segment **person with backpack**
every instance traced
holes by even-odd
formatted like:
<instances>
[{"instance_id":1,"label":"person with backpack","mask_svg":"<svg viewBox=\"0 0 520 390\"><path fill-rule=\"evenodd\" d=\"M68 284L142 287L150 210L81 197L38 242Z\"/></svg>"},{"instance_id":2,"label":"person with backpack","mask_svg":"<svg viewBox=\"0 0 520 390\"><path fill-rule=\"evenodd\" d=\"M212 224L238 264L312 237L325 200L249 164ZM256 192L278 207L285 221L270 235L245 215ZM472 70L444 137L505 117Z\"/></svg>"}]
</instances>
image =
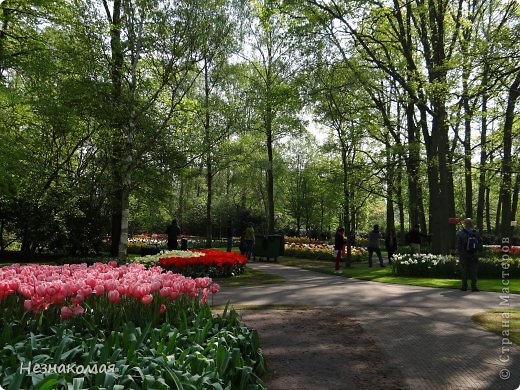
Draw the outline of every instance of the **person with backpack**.
<instances>
[{"instance_id":1,"label":"person with backpack","mask_svg":"<svg viewBox=\"0 0 520 390\"><path fill-rule=\"evenodd\" d=\"M459 260L461 275L461 280L462 284L460 289L463 291L467 291L467 282L469 277L471 281L471 291L480 291L477 287L477 276L478 254L480 246L480 239L478 231L473 228L473 223L471 218L466 218L464 221L464 228L457 233L457 248L459 255Z\"/></svg>"}]
</instances>

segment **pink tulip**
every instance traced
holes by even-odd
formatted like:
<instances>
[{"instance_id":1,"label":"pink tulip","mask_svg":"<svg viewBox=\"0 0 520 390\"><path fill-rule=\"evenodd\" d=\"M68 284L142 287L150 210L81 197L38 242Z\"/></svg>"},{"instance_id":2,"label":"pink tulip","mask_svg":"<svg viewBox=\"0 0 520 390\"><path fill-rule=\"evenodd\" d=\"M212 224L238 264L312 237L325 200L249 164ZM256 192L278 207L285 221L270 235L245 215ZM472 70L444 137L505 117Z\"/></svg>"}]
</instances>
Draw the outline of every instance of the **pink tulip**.
<instances>
[{"instance_id":1,"label":"pink tulip","mask_svg":"<svg viewBox=\"0 0 520 390\"><path fill-rule=\"evenodd\" d=\"M81 289L82 294L85 298L89 297L92 293L93 292L91 288L89 287L83 287L82 291Z\"/></svg>"},{"instance_id":2,"label":"pink tulip","mask_svg":"<svg viewBox=\"0 0 520 390\"><path fill-rule=\"evenodd\" d=\"M161 282L157 280L153 280L150 286L150 291L153 292L159 291L161 287Z\"/></svg>"},{"instance_id":3,"label":"pink tulip","mask_svg":"<svg viewBox=\"0 0 520 390\"><path fill-rule=\"evenodd\" d=\"M84 296L79 292L76 297L71 298L71 302L76 305L82 303L84 300Z\"/></svg>"},{"instance_id":4,"label":"pink tulip","mask_svg":"<svg viewBox=\"0 0 520 390\"><path fill-rule=\"evenodd\" d=\"M220 285L216 283L213 283L210 288L211 295L212 294L216 294L220 289Z\"/></svg>"},{"instance_id":5,"label":"pink tulip","mask_svg":"<svg viewBox=\"0 0 520 390\"><path fill-rule=\"evenodd\" d=\"M105 282L104 285L106 291L110 291L114 290L118 287L118 283L114 280L113 279Z\"/></svg>"},{"instance_id":6,"label":"pink tulip","mask_svg":"<svg viewBox=\"0 0 520 390\"><path fill-rule=\"evenodd\" d=\"M64 306L61 308L61 312L60 317L64 319L69 319L73 317L73 311L70 307L66 306Z\"/></svg>"},{"instance_id":7,"label":"pink tulip","mask_svg":"<svg viewBox=\"0 0 520 390\"><path fill-rule=\"evenodd\" d=\"M85 283L92 288L94 288L96 285L96 280L92 278L87 278L86 280L85 278Z\"/></svg>"},{"instance_id":8,"label":"pink tulip","mask_svg":"<svg viewBox=\"0 0 520 390\"><path fill-rule=\"evenodd\" d=\"M169 296L170 295L172 290L171 287L162 287L159 292L161 296L161 297L165 298Z\"/></svg>"},{"instance_id":9,"label":"pink tulip","mask_svg":"<svg viewBox=\"0 0 520 390\"><path fill-rule=\"evenodd\" d=\"M78 316L83 314L85 311L85 310L82 306L78 305L76 305L72 308L73 314L74 316Z\"/></svg>"},{"instance_id":10,"label":"pink tulip","mask_svg":"<svg viewBox=\"0 0 520 390\"><path fill-rule=\"evenodd\" d=\"M161 304L160 307L160 312L162 315L165 311L166 313L166 306L163 304Z\"/></svg>"},{"instance_id":11,"label":"pink tulip","mask_svg":"<svg viewBox=\"0 0 520 390\"><path fill-rule=\"evenodd\" d=\"M149 294L146 294L148 295L144 295L141 299L141 302L146 305L150 304L153 300L153 296Z\"/></svg>"},{"instance_id":12,"label":"pink tulip","mask_svg":"<svg viewBox=\"0 0 520 390\"><path fill-rule=\"evenodd\" d=\"M108 296L109 301L116 304L119 304L121 300L119 292L116 290L111 290L113 291L109 291Z\"/></svg>"},{"instance_id":13,"label":"pink tulip","mask_svg":"<svg viewBox=\"0 0 520 390\"><path fill-rule=\"evenodd\" d=\"M105 288L103 284L99 284L95 286L94 291L97 296L100 296L104 294Z\"/></svg>"}]
</instances>

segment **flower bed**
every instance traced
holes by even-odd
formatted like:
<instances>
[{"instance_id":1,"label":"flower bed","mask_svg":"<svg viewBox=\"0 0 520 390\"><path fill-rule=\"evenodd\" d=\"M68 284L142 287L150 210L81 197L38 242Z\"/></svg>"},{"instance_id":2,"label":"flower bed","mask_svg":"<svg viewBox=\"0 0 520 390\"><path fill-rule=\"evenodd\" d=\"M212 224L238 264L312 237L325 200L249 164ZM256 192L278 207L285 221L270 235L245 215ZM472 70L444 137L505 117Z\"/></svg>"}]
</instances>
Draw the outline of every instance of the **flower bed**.
<instances>
[{"instance_id":1,"label":"flower bed","mask_svg":"<svg viewBox=\"0 0 520 390\"><path fill-rule=\"evenodd\" d=\"M194 276L225 277L234 276L243 273L247 258L244 256L234 252L225 252L214 250L205 249L191 252L200 256L177 256L159 257L159 265L165 269L180 273L184 275Z\"/></svg>"},{"instance_id":2,"label":"flower bed","mask_svg":"<svg viewBox=\"0 0 520 390\"><path fill-rule=\"evenodd\" d=\"M320 260L334 260L334 245L329 244L311 243L297 243L291 242L285 244L285 250L284 255L286 256ZM364 248L356 247L352 247L352 261L360 261L364 260L366 251Z\"/></svg>"},{"instance_id":3,"label":"flower bed","mask_svg":"<svg viewBox=\"0 0 520 390\"><path fill-rule=\"evenodd\" d=\"M484 253L491 255L494 255L499 256L503 255L503 247L499 245L484 245L483 248ZM520 246L510 246L512 247L508 247L508 255L512 256L516 256L520 255Z\"/></svg>"},{"instance_id":4,"label":"flower bed","mask_svg":"<svg viewBox=\"0 0 520 390\"><path fill-rule=\"evenodd\" d=\"M159 267L146 268L139 264L134 264L117 267L114 261L108 264L97 263L90 267L85 264L67 264L62 266L40 265L16 265L0 268L0 298L3 309L7 310L2 318L17 318L27 311L44 318L47 325L56 324L60 318L69 319L81 316L110 330L117 321L131 321L139 325L145 325L151 320L161 323L160 317L168 319L176 316L177 303L185 298L189 300L198 299L204 303L208 296L217 292L220 287L209 278L194 279L170 272L165 272Z\"/></svg>"},{"instance_id":5,"label":"flower bed","mask_svg":"<svg viewBox=\"0 0 520 390\"><path fill-rule=\"evenodd\" d=\"M167 234L148 234L144 233L131 236L128 240L128 253L135 254L145 254L156 253L163 250L167 250ZM202 249L206 247L207 243L207 239L203 237L187 235L182 234L178 236L178 240L185 239L187 242L187 247L191 249ZM227 248L227 239L221 238L214 238L212 241L212 248ZM237 247L239 238L235 237L233 240L233 245Z\"/></svg>"},{"instance_id":6,"label":"flower bed","mask_svg":"<svg viewBox=\"0 0 520 390\"><path fill-rule=\"evenodd\" d=\"M228 277L237 275L243 273L247 259L245 256L232 252L224 252L216 250L203 249L199 250L182 251L178 250L170 251L162 251L158 254L139 257L130 259L131 262L143 264L147 266L156 266L158 265L167 270L187 276L196 277L204 276L213 277Z\"/></svg>"},{"instance_id":7,"label":"flower bed","mask_svg":"<svg viewBox=\"0 0 520 390\"><path fill-rule=\"evenodd\" d=\"M7 388L182 388L264 388L259 376L265 370L256 332L241 326L234 311L214 318L205 300L219 289L210 278L191 279L156 267L147 268L139 264L117 267L115 263L107 264L98 263L89 268L85 264L56 266L34 265L0 267L0 386Z\"/></svg>"},{"instance_id":8,"label":"flower bed","mask_svg":"<svg viewBox=\"0 0 520 390\"><path fill-rule=\"evenodd\" d=\"M128 261L132 263L137 263L142 264L146 266L159 266L159 258L182 257L186 258L191 257L200 257L205 255L203 252L190 250L191 251L175 250L170 251L166 250L163 250L156 254L137 257L129 258Z\"/></svg>"},{"instance_id":9,"label":"flower bed","mask_svg":"<svg viewBox=\"0 0 520 390\"><path fill-rule=\"evenodd\" d=\"M460 278L459 257L428 254L395 254L392 266L393 273L398 276L423 277L448 278ZM508 260L479 257L478 268L478 277L482 278L501 279L503 270L507 269L509 273L509 277L520 277L520 259L510 258Z\"/></svg>"}]
</instances>

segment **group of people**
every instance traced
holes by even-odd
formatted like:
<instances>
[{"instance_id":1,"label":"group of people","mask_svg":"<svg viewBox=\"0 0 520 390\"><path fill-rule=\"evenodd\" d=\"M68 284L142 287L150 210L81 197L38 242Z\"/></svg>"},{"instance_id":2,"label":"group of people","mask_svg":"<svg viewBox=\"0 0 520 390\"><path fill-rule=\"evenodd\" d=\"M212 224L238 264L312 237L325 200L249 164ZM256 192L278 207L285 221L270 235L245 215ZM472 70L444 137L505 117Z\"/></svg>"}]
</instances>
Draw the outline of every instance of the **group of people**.
<instances>
[{"instance_id":1,"label":"group of people","mask_svg":"<svg viewBox=\"0 0 520 390\"><path fill-rule=\"evenodd\" d=\"M378 256L379 262L381 267L385 267L380 247L381 233L378 225L377 224L373 226L373 230L368 235L368 243L367 247L368 251L368 263L369 267L372 267L372 259L374 252ZM334 252L336 260L335 269L335 273L341 273L340 268L340 263L345 254L345 249L348 239L344 235L344 227L339 227L336 232L334 246ZM393 256L398 247L398 241L394 230L389 230L385 237L385 247L388 253L388 261L391 265L393 258ZM351 237L355 234L351 231ZM350 244L353 245L352 238Z\"/></svg>"},{"instance_id":2,"label":"group of people","mask_svg":"<svg viewBox=\"0 0 520 390\"><path fill-rule=\"evenodd\" d=\"M468 291L468 277L470 281L471 291L479 291L477 287L477 274L478 252L481 247L481 241L478 231L474 229L472 219L467 217L464 221L464 228L457 233L457 248L461 273L461 291ZM334 241L335 273L341 273L340 264L345 255L345 248L349 239L349 245L353 245L354 232L350 232L350 237L345 238L345 228L339 227L336 232ZM385 267L380 247L381 233L377 223L368 235L368 266L373 267L372 259L374 252L377 256L381 267ZM242 233L239 246L240 252L250 260L252 255L255 241L255 232L253 223L249 223ZM420 227L417 223L405 238L410 247L412 253L420 253L422 240L429 237L420 231ZM166 231L168 238L168 250L174 250L178 249L178 237L181 233L181 229L176 219L173 219L171 224L167 227ZM388 253L388 263L392 264L394 254L399 246L395 230L389 229L384 240L386 249ZM232 249L234 230L230 220L228 221L227 232L227 250L229 253Z\"/></svg>"},{"instance_id":3,"label":"group of people","mask_svg":"<svg viewBox=\"0 0 520 390\"><path fill-rule=\"evenodd\" d=\"M468 287L468 278L470 279L472 291L479 291L477 287L477 275L478 253L481 246L481 240L478 232L473 226L472 218L466 218L464 221L464 226L457 234L457 249L459 256L459 260L461 275L461 291L467 291ZM372 259L374 252L377 256L381 267L385 267L380 247L381 233L378 225L376 224L368 235L368 266L373 267ZM344 235L344 227L339 227L336 232L334 244L335 264L335 273L341 273L340 266L341 261L345 254L345 247L347 240ZM430 238L420 231L420 225L416 224L411 231L407 233L405 239L410 246L411 254L420 253L423 240ZM386 249L388 253L388 263L392 264L394 254L398 247L398 241L396 235L395 230L389 229L384 240Z\"/></svg>"}]
</instances>

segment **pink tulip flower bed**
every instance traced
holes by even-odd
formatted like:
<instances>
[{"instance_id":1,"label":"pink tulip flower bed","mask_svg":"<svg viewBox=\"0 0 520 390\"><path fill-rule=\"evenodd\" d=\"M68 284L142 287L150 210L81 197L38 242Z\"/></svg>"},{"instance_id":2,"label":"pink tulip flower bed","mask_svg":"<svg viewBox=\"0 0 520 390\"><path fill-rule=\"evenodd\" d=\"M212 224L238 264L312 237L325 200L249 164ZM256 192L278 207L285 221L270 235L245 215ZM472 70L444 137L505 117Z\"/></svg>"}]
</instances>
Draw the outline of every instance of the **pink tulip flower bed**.
<instances>
[{"instance_id":1,"label":"pink tulip flower bed","mask_svg":"<svg viewBox=\"0 0 520 390\"><path fill-rule=\"evenodd\" d=\"M101 317L114 317L121 315L126 320L140 322L138 317L162 314L178 300L197 300L204 304L208 297L219 290L219 286L209 278L190 278L170 272L166 272L160 267L146 268L140 264L117 266L115 261L107 264L97 263L91 266L84 264L67 264L62 266L40 265L13 265L0 268L0 308L5 315L7 309L16 316L20 309L46 318L67 320L86 315L96 318Z\"/></svg>"},{"instance_id":2,"label":"pink tulip flower bed","mask_svg":"<svg viewBox=\"0 0 520 390\"><path fill-rule=\"evenodd\" d=\"M265 389L259 376L266 372L256 332L241 325L236 312L225 309L222 315L214 315L206 300L220 289L209 277L191 278L165 270L157 266L147 267L136 263L120 266L112 262L107 264L99 263L89 266L85 264L45 265L12 265L0 268L0 389L109 388L157 389L161 388L239 388Z\"/></svg>"}]
</instances>

